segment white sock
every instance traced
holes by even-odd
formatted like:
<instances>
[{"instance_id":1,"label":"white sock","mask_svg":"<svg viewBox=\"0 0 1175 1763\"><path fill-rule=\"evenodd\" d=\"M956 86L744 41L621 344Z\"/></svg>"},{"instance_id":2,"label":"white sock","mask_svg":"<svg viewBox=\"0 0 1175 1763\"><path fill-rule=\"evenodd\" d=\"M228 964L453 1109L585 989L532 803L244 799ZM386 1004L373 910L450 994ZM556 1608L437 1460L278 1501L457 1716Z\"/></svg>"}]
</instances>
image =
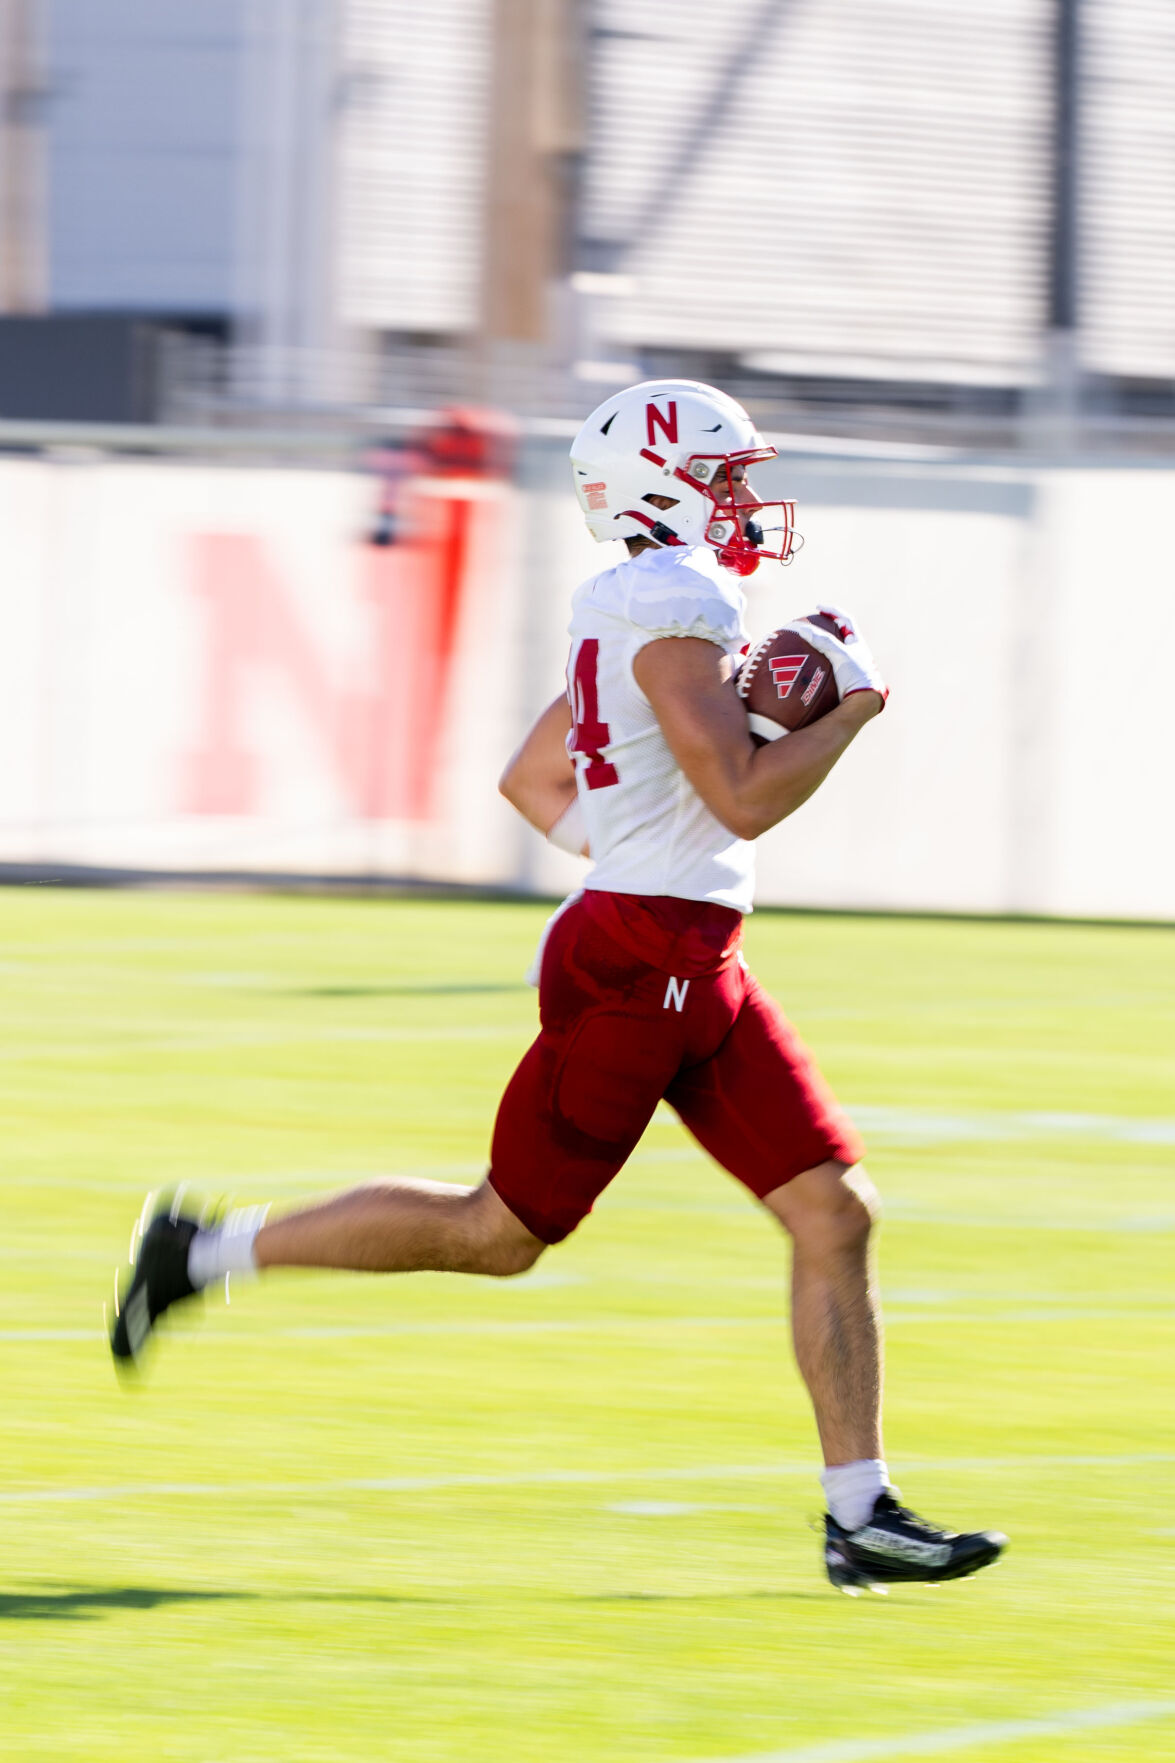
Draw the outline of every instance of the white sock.
<instances>
[{"instance_id":1,"label":"white sock","mask_svg":"<svg viewBox=\"0 0 1175 1763\"><path fill-rule=\"evenodd\" d=\"M253 1273L257 1272L253 1250L254 1242L269 1210L268 1204L230 1211L221 1224L211 1229L198 1231L190 1244L188 1262L188 1276L193 1286L199 1289L232 1273Z\"/></svg>"},{"instance_id":2,"label":"white sock","mask_svg":"<svg viewBox=\"0 0 1175 1763\"><path fill-rule=\"evenodd\" d=\"M850 1532L861 1528L871 1518L877 1497L883 1491L892 1490L884 1460L859 1460L824 1469L820 1476L829 1511L836 1522Z\"/></svg>"}]
</instances>

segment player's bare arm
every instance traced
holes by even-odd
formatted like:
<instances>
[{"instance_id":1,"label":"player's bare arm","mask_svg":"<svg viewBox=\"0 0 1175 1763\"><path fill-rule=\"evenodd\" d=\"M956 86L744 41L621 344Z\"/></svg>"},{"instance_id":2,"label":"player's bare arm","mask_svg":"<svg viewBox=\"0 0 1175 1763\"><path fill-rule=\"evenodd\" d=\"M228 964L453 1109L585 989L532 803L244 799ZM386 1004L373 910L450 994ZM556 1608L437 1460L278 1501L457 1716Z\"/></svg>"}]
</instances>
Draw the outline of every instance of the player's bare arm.
<instances>
[{"instance_id":1,"label":"player's bare arm","mask_svg":"<svg viewBox=\"0 0 1175 1763\"><path fill-rule=\"evenodd\" d=\"M499 781L499 791L531 825L546 836L570 805L576 794L575 774L565 741L572 724L570 706L565 693L560 695L545 708L507 764Z\"/></svg>"},{"instance_id":2,"label":"player's bare arm","mask_svg":"<svg viewBox=\"0 0 1175 1763\"><path fill-rule=\"evenodd\" d=\"M716 818L736 836L751 841L798 809L819 787L865 723L881 712L883 701L878 691L856 691L822 719L758 749L751 739L745 711L731 686L731 661L715 643L693 637L668 637L647 644L632 663L635 679L656 714L667 743L685 775Z\"/></svg>"}]
</instances>

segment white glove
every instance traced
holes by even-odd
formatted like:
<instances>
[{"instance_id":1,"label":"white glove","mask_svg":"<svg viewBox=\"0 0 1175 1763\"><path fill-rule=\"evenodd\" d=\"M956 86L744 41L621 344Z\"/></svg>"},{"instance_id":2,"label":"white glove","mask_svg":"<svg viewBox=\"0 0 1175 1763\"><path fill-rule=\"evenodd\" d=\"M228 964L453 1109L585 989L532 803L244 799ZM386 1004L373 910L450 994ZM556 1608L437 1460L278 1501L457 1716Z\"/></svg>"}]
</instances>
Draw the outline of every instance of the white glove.
<instances>
[{"instance_id":1,"label":"white glove","mask_svg":"<svg viewBox=\"0 0 1175 1763\"><path fill-rule=\"evenodd\" d=\"M854 693L869 690L877 692L885 703L889 692L868 646L858 633L851 615L840 608L821 602L816 611L834 620L841 634L839 638L802 618L792 622L786 628L796 633L828 659L831 664L841 702Z\"/></svg>"}]
</instances>

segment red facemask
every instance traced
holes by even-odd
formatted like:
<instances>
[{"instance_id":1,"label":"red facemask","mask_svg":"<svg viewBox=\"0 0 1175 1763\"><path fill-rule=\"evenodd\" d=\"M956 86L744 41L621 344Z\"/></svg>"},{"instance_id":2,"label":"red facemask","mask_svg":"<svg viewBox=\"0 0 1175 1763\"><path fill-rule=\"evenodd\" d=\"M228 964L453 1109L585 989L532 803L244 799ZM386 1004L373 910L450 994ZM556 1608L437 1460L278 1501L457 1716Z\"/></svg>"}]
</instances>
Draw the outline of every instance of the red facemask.
<instances>
[{"instance_id":1,"label":"red facemask","mask_svg":"<svg viewBox=\"0 0 1175 1763\"><path fill-rule=\"evenodd\" d=\"M747 485L734 483L734 468L775 458L775 448L765 448L727 455L694 455L673 474L695 491L706 495L712 504L705 531L705 541L715 549L721 564L741 576L750 576L764 559L788 563L793 556L795 507L794 500L761 500L746 494ZM712 486L725 466L724 488L719 492ZM758 517L766 510L771 524L764 524ZM736 488L743 494L736 501Z\"/></svg>"}]
</instances>

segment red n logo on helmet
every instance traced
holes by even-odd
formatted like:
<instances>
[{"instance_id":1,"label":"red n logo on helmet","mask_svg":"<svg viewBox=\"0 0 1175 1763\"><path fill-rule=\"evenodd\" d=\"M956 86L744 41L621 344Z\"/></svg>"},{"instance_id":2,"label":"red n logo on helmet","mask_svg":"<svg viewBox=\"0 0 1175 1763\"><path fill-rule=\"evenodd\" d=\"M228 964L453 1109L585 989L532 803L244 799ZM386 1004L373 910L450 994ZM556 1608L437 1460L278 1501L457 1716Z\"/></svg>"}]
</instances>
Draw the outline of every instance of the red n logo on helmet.
<instances>
[{"instance_id":1,"label":"red n logo on helmet","mask_svg":"<svg viewBox=\"0 0 1175 1763\"><path fill-rule=\"evenodd\" d=\"M651 402L646 405L647 429L647 444L652 447L656 439L656 428L661 428L669 444L676 445L678 440L678 425L676 401L671 400L668 404L668 416L664 415L657 405Z\"/></svg>"}]
</instances>

